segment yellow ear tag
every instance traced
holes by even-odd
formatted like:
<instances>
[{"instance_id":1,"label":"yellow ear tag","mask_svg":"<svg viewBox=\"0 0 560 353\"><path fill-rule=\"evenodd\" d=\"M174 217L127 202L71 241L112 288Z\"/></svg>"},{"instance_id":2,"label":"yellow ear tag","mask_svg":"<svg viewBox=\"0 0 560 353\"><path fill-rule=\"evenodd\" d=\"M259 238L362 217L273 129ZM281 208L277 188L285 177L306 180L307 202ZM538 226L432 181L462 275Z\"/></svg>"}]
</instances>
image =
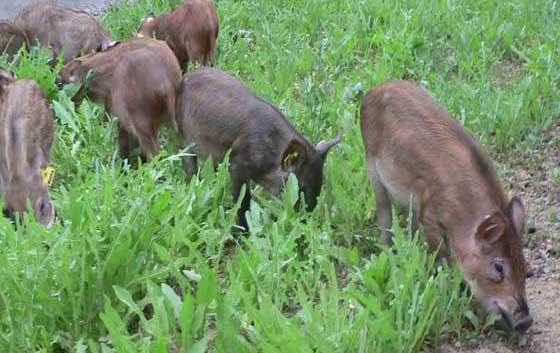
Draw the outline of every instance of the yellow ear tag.
<instances>
[{"instance_id":1,"label":"yellow ear tag","mask_svg":"<svg viewBox=\"0 0 560 353\"><path fill-rule=\"evenodd\" d=\"M51 186L54 178L55 170L53 167L49 166L44 169L41 169L41 176L44 184Z\"/></svg>"},{"instance_id":2,"label":"yellow ear tag","mask_svg":"<svg viewBox=\"0 0 560 353\"><path fill-rule=\"evenodd\" d=\"M284 169L286 169L293 164L295 160L299 157L299 153L298 152L294 152L290 153L283 159Z\"/></svg>"}]
</instances>

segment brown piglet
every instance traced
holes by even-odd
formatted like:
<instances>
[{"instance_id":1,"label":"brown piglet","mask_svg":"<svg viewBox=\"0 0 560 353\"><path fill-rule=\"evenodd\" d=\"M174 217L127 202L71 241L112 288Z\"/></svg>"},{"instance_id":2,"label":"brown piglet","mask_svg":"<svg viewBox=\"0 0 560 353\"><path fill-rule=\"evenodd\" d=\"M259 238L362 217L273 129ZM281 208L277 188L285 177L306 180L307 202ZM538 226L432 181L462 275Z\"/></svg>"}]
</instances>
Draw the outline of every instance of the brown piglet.
<instances>
[{"instance_id":1,"label":"brown piglet","mask_svg":"<svg viewBox=\"0 0 560 353\"><path fill-rule=\"evenodd\" d=\"M16 214L23 215L27 208L27 202L31 203L38 222L49 227L53 223L55 216L54 207L49 197L49 187L43 176L43 172L48 166L55 129L55 123L52 112L45 98L41 89L35 81L29 80L15 80L10 72L0 68L0 195L5 196L4 213L14 218Z\"/></svg>"},{"instance_id":2,"label":"brown piglet","mask_svg":"<svg viewBox=\"0 0 560 353\"><path fill-rule=\"evenodd\" d=\"M132 143L139 142L147 161L159 153L157 134L161 123L165 123L176 129L175 116L176 92L181 80L181 71L176 58L165 42L148 38L142 38L116 44L107 50L88 55L75 59L63 67L60 73L61 83L82 83L83 85L77 96L79 101L86 93L93 101L103 104L110 113L118 118L119 128L119 148L122 157L129 157ZM131 141L131 136L136 139Z\"/></svg>"},{"instance_id":3,"label":"brown piglet","mask_svg":"<svg viewBox=\"0 0 560 353\"><path fill-rule=\"evenodd\" d=\"M320 142L316 147L310 144L290 123L276 107L259 97L237 79L220 70L212 68L202 68L185 75L179 89L177 101L177 121L184 146L188 147L194 144L192 151L195 155L184 156L184 165L188 180L197 172L197 158L211 156L214 162L220 162L230 149L230 173L232 178L234 199L238 200L243 184L248 185L239 211L239 225L248 230L245 213L249 208L251 195L249 185L252 180L274 195L279 195L290 173L294 174L298 177L300 191L304 194L308 209L314 209L323 184L323 167L329 150L339 142L340 138L333 140Z\"/></svg>"},{"instance_id":4,"label":"brown piglet","mask_svg":"<svg viewBox=\"0 0 560 353\"><path fill-rule=\"evenodd\" d=\"M112 42L108 32L99 24L95 18L86 12L63 7L51 2L37 2L24 7L14 18L14 23L25 32L31 46L39 44L42 48L50 48L53 60L63 53L64 64L79 56L108 48Z\"/></svg>"},{"instance_id":5,"label":"brown piglet","mask_svg":"<svg viewBox=\"0 0 560 353\"><path fill-rule=\"evenodd\" d=\"M212 0L188 0L172 12L158 17L148 16L145 20L139 31L138 37L152 37L166 41L177 57L182 67L187 68L189 62L194 62L206 65L213 64L216 52L216 43L219 32L219 20L217 15L215 6Z\"/></svg>"},{"instance_id":6,"label":"brown piglet","mask_svg":"<svg viewBox=\"0 0 560 353\"><path fill-rule=\"evenodd\" d=\"M365 147L368 170L375 192L379 225L387 243L391 244L391 229L392 225L391 198L402 208L412 207L414 222L421 224L429 248L452 262L457 262L477 300L486 311L499 315L501 324L509 330L524 331L530 327L533 320L529 312L525 290L526 264L523 252L523 243L525 211L522 202L516 197L508 201L489 156L478 142L443 108L423 89L409 82L395 81L374 88L362 99L361 114L361 129Z\"/></svg>"},{"instance_id":7,"label":"brown piglet","mask_svg":"<svg viewBox=\"0 0 560 353\"><path fill-rule=\"evenodd\" d=\"M24 31L13 23L9 21L4 20L0 20L0 55L6 53L9 62L11 62L18 51L22 47L28 47L28 40Z\"/></svg>"}]
</instances>

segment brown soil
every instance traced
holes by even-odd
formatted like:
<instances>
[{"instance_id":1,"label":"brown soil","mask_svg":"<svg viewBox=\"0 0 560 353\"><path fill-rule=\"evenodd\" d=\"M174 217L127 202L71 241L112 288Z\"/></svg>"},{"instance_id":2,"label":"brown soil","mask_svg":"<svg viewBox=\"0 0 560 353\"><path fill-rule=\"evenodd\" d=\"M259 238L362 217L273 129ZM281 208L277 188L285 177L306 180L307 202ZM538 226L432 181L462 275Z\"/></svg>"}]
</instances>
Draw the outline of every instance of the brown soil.
<instances>
[{"instance_id":1,"label":"brown soil","mask_svg":"<svg viewBox=\"0 0 560 353\"><path fill-rule=\"evenodd\" d=\"M497 157L497 165L500 170L506 169L504 180L505 186L521 197L525 204L527 212L527 222L529 234L526 249L526 255L535 275L527 280L527 294L529 303L535 322L526 334L515 339L508 340L492 332L473 341L467 342L456 342L443 345L439 351L446 353L560 353L560 189L559 180L555 181L552 175L555 168L560 169L560 123L544 136L542 145L529 152L513 153L517 156Z\"/></svg>"},{"instance_id":2,"label":"brown soil","mask_svg":"<svg viewBox=\"0 0 560 353\"><path fill-rule=\"evenodd\" d=\"M492 81L495 87L504 88L508 88L513 86L520 78L524 70L524 63L523 59L512 53L508 56L494 67L494 73Z\"/></svg>"}]
</instances>

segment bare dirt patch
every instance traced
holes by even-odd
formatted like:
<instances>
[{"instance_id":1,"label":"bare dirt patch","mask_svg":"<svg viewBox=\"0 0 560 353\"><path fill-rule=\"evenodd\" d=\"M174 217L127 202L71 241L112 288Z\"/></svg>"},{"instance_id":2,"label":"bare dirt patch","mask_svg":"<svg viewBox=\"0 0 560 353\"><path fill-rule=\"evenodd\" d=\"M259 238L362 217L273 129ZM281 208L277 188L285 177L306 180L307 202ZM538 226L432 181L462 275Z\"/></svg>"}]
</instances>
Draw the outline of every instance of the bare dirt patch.
<instances>
[{"instance_id":1,"label":"bare dirt patch","mask_svg":"<svg viewBox=\"0 0 560 353\"><path fill-rule=\"evenodd\" d=\"M534 276L527 281L527 295L532 314L535 320L533 325L525 335L509 340L492 332L468 343L456 342L443 345L439 351L446 353L560 353L560 185L554 173L560 168L560 122L549 132L543 136L541 145L529 151L516 153L506 156L495 156L496 164L502 171L505 167L504 185L524 201L527 213L527 223L529 234L525 250L527 258L534 272Z\"/></svg>"},{"instance_id":2,"label":"bare dirt patch","mask_svg":"<svg viewBox=\"0 0 560 353\"><path fill-rule=\"evenodd\" d=\"M508 88L512 86L521 76L523 72L524 68L524 63L523 59L513 54L511 54L503 59L503 61L494 67L494 73L492 81L495 87L502 88Z\"/></svg>"},{"instance_id":3,"label":"bare dirt patch","mask_svg":"<svg viewBox=\"0 0 560 353\"><path fill-rule=\"evenodd\" d=\"M554 128L543 136L542 143L531 150L497 158L500 164L505 167L507 171L504 178L505 186L512 190L512 194L519 195L524 202L527 210L527 224L529 228L529 233L535 233L530 236L536 238L542 237L560 239L560 175L556 174L560 172L560 122Z\"/></svg>"}]
</instances>

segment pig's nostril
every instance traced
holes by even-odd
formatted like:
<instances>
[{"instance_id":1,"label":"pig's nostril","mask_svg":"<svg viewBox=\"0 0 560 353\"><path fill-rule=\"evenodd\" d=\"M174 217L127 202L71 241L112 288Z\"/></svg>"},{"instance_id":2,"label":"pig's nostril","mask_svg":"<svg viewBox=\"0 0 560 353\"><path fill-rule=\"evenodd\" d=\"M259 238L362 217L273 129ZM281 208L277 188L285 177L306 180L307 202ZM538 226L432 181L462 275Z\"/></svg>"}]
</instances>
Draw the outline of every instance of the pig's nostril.
<instances>
[{"instance_id":1,"label":"pig's nostril","mask_svg":"<svg viewBox=\"0 0 560 353\"><path fill-rule=\"evenodd\" d=\"M518 317L524 318L527 317L530 317L528 304L525 298L516 298L516 299L518 306L514 314L516 319Z\"/></svg>"},{"instance_id":2,"label":"pig's nostril","mask_svg":"<svg viewBox=\"0 0 560 353\"><path fill-rule=\"evenodd\" d=\"M516 331L523 332L527 331L527 329L531 326L533 322L533 318L529 315L523 318L523 319L516 322L514 328Z\"/></svg>"}]
</instances>

